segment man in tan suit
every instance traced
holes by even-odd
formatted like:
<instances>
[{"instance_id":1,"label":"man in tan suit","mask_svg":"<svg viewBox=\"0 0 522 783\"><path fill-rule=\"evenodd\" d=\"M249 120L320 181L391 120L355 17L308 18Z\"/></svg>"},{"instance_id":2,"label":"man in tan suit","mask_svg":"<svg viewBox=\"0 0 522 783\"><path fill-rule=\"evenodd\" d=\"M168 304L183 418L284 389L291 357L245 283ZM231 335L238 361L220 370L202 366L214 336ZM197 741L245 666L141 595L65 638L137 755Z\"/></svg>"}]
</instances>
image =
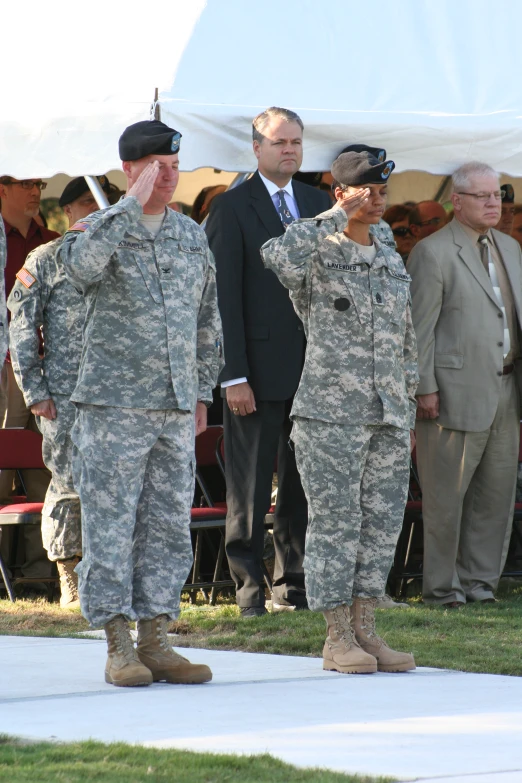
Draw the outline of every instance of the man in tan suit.
<instances>
[{"instance_id":1,"label":"man in tan suit","mask_svg":"<svg viewBox=\"0 0 522 783\"><path fill-rule=\"evenodd\" d=\"M520 411L517 378L520 372L520 328L522 309L522 255L520 247L511 237L493 229L501 215L501 192L497 173L484 163L468 163L453 174L454 221L416 245L410 256L408 270L412 277L413 321L418 340L420 381L418 389L417 460L423 493L424 551L423 595L425 602L459 608L467 601L491 602L502 570L513 517L519 443Z\"/></svg>"}]
</instances>

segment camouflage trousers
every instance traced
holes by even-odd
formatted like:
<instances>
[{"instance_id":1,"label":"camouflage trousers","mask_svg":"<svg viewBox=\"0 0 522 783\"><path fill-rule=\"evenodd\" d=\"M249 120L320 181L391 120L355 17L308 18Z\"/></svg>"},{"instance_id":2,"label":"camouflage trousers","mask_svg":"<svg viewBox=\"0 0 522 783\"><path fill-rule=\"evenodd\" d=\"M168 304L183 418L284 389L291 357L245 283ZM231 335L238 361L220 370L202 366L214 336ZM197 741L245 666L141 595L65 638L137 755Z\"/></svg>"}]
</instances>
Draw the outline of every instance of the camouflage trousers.
<instances>
[{"instance_id":1,"label":"camouflage trousers","mask_svg":"<svg viewBox=\"0 0 522 783\"><path fill-rule=\"evenodd\" d=\"M192 563L192 550L189 524L194 488L195 462L194 450L195 434L194 414L177 410L145 410L77 404L78 412L72 435L74 445L73 468L75 485L79 492L82 508L82 529L83 559L77 567L82 613L93 627L104 625L120 613L129 620L150 619L164 613L174 619L179 615L180 594Z\"/></svg>"},{"instance_id":2,"label":"camouflage trousers","mask_svg":"<svg viewBox=\"0 0 522 783\"><path fill-rule=\"evenodd\" d=\"M310 609L322 611L344 604L351 604L353 597L379 597L383 595L403 520L409 477L410 440L409 431L386 425L349 426L296 417L292 432L297 464L308 503L309 513L304 562L306 592Z\"/></svg>"},{"instance_id":3,"label":"camouflage trousers","mask_svg":"<svg viewBox=\"0 0 522 783\"><path fill-rule=\"evenodd\" d=\"M81 554L81 520L80 501L73 484L72 471L72 443L70 435L76 417L76 409L67 396L53 395L57 413L56 419L50 420L43 417L35 417L43 437L42 456L46 467L51 471L52 477L46 493L42 514L42 540L50 561L54 561L71 558Z\"/></svg>"}]
</instances>

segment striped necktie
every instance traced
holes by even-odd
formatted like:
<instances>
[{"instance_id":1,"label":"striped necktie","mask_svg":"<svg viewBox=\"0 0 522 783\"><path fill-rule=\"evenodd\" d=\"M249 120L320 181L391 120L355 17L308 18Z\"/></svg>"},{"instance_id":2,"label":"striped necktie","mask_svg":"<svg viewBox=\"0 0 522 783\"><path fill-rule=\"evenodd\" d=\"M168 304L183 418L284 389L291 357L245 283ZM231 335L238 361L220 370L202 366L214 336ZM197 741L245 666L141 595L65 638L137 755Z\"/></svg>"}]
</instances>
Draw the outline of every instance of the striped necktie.
<instances>
[{"instance_id":1,"label":"striped necktie","mask_svg":"<svg viewBox=\"0 0 522 783\"><path fill-rule=\"evenodd\" d=\"M502 311L504 327L503 352L504 359L510 351L510 335L506 315L506 311L495 266L490 252L487 235L481 234L478 239L480 251L481 259L489 275L495 296L498 304Z\"/></svg>"},{"instance_id":2,"label":"striped necktie","mask_svg":"<svg viewBox=\"0 0 522 783\"><path fill-rule=\"evenodd\" d=\"M285 198L285 191L281 189L277 193L279 200L278 213L285 229L295 220L291 213Z\"/></svg>"}]
</instances>

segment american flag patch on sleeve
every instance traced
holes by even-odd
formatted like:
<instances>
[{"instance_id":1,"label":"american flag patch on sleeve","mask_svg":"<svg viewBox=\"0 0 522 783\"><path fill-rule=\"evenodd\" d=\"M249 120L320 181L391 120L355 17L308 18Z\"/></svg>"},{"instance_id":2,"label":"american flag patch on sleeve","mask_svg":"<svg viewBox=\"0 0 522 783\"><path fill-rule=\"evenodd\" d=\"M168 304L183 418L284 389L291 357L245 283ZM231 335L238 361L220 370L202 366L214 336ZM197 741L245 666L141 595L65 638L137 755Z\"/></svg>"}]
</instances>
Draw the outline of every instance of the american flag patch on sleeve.
<instances>
[{"instance_id":1,"label":"american flag patch on sleeve","mask_svg":"<svg viewBox=\"0 0 522 783\"><path fill-rule=\"evenodd\" d=\"M82 232L86 230L90 226L90 222L89 222L83 220L76 222L73 226L68 229L68 232Z\"/></svg>"},{"instance_id":2,"label":"american flag patch on sleeve","mask_svg":"<svg viewBox=\"0 0 522 783\"><path fill-rule=\"evenodd\" d=\"M23 266L16 275L16 278L28 289L37 281L35 277Z\"/></svg>"}]
</instances>

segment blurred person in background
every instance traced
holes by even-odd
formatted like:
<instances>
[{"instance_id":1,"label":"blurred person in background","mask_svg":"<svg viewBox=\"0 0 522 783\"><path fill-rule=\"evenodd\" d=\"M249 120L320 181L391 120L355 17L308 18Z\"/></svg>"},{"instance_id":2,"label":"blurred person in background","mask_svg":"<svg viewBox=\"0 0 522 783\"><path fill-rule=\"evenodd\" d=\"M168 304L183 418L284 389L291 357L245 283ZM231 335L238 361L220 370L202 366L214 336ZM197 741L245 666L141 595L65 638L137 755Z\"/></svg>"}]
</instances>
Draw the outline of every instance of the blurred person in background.
<instances>
[{"instance_id":1,"label":"blurred person in background","mask_svg":"<svg viewBox=\"0 0 522 783\"><path fill-rule=\"evenodd\" d=\"M406 264L410 253L415 243L415 240L411 232L408 219L411 208L401 204L390 206L383 214L383 219L390 227L392 231L397 250Z\"/></svg>"},{"instance_id":2,"label":"blurred person in background","mask_svg":"<svg viewBox=\"0 0 522 783\"><path fill-rule=\"evenodd\" d=\"M203 188L197 196L192 207L191 218L200 225L207 216L209 212L210 206L215 196L228 190L226 185L216 185Z\"/></svg>"},{"instance_id":3,"label":"blurred person in background","mask_svg":"<svg viewBox=\"0 0 522 783\"><path fill-rule=\"evenodd\" d=\"M515 197L513 185L507 183L501 186L502 202L502 210L500 220L496 227L497 230L509 235L513 234L512 233L515 211L515 207L514 203Z\"/></svg>"},{"instance_id":4,"label":"blurred person in background","mask_svg":"<svg viewBox=\"0 0 522 783\"><path fill-rule=\"evenodd\" d=\"M60 604L63 609L79 607L77 575L74 570L81 555L80 503L72 481L72 445L70 433L75 417L75 406L68 400L75 388L81 354L82 334L86 311L84 299L68 282L57 252L64 241L62 236L30 252L7 300L11 315L10 334L12 366L20 390L43 435L43 459L52 476L42 512L42 538L49 560L57 563L61 592ZM70 227L97 209L98 205L83 176L70 180L59 200L59 205L67 217ZM99 177L99 182L106 194L110 194L111 186L106 177ZM44 340L42 358L39 336L41 330Z\"/></svg>"},{"instance_id":5,"label":"blurred person in background","mask_svg":"<svg viewBox=\"0 0 522 783\"><path fill-rule=\"evenodd\" d=\"M522 204L515 204L514 207L513 223L512 227L511 236L522 246Z\"/></svg>"},{"instance_id":6,"label":"blurred person in background","mask_svg":"<svg viewBox=\"0 0 522 783\"><path fill-rule=\"evenodd\" d=\"M408 217L410 231L416 243L417 242L429 236L437 231L445 225L447 220L447 215L443 205L436 201L430 200L426 200L418 203L411 210Z\"/></svg>"},{"instance_id":7,"label":"blurred person in background","mask_svg":"<svg viewBox=\"0 0 522 783\"><path fill-rule=\"evenodd\" d=\"M23 266L28 254L41 245L58 238L59 234L40 225L36 220L40 211L41 194L47 185L41 178L20 180L10 176L1 176L0 184L1 214L5 229L7 252L5 271L5 292L8 297L15 282L16 276ZM38 430L34 418L26 404L16 382L9 354L3 364L0 379L0 420L4 427L17 427ZM52 568L42 544L41 531L38 526L23 526L23 540L25 552L25 560L22 566L22 576L45 579L51 576ZM48 471L40 470L24 470L23 475L28 502L43 502L50 478ZM14 471L2 471L0 478L0 500L8 500L13 490ZM33 583L30 587L24 586L24 594L44 593L46 589L44 583ZM3 552L7 554L9 536L4 535L2 543Z\"/></svg>"}]
</instances>

